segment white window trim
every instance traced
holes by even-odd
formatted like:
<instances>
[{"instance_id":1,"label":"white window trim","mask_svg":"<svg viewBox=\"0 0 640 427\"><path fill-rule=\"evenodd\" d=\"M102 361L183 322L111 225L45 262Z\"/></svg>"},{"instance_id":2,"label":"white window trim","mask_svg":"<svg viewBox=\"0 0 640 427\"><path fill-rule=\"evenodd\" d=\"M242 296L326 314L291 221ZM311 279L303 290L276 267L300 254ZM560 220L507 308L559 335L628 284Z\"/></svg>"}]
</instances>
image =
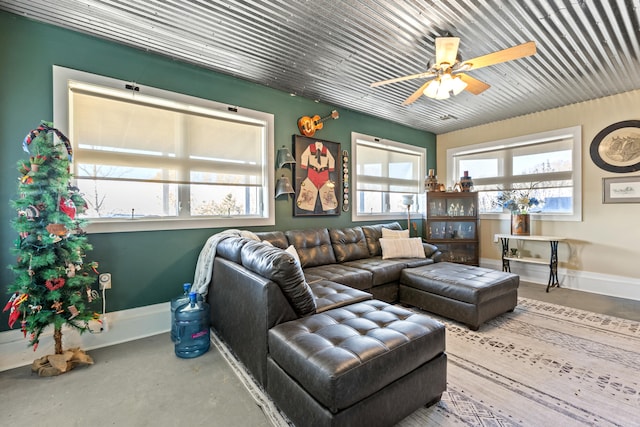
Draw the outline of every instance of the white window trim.
<instances>
[{"instance_id":1,"label":"white window trim","mask_svg":"<svg viewBox=\"0 0 640 427\"><path fill-rule=\"evenodd\" d=\"M491 149L507 148L545 142L565 138L573 139L572 160L572 173L574 177L573 188L573 214L531 214L533 220L556 221L582 221L582 137L581 126L575 126L566 128L488 142L453 148L447 150L447 185L453 187L461 173L456 170L454 158L459 155ZM480 215L481 219L509 219L509 213L489 213Z\"/></svg>"},{"instance_id":2,"label":"white window trim","mask_svg":"<svg viewBox=\"0 0 640 427\"><path fill-rule=\"evenodd\" d=\"M274 162L274 118L273 114L252 110L156 88L135 83L142 93L148 95L215 110L229 114L241 114L245 117L250 117L266 122L267 148L267 157L265 166L267 173L267 182L263 199L266 204L267 217L246 217L202 218L194 217L186 219L178 218L110 219L91 219L84 231L91 233L124 232L211 228L236 228L252 226L264 226L275 225L275 202L273 197L275 177ZM121 89L130 82L53 65L53 89L54 125L67 136L69 129L68 105L69 107L68 84L69 80L84 82L97 85L117 88Z\"/></svg>"},{"instance_id":3,"label":"white window trim","mask_svg":"<svg viewBox=\"0 0 640 427\"><path fill-rule=\"evenodd\" d=\"M360 133L351 132L351 175L352 179L350 196L352 208L352 222L387 220L399 220L406 219L406 213L400 216L397 212L386 214L375 213L373 214L362 214L358 213L357 202L357 175L356 171L357 159L357 141L362 140L384 145L397 150L408 150L419 153L422 157L424 161L420 162L419 178L426 175L427 152L425 148L395 141L380 138ZM412 214L417 213L419 214L424 213L424 180L421 180L419 184L421 190L417 195L417 199L412 207Z\"/></svg>"}]
</instances>

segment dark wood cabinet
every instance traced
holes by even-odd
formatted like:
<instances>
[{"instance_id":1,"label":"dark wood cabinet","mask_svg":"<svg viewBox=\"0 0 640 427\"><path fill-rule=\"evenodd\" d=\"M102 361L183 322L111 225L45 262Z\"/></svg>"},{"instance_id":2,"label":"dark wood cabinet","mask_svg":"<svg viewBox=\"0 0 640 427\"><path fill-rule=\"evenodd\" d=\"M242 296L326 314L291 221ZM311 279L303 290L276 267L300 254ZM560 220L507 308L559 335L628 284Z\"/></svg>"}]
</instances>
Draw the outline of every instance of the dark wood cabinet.
<instances>
[{"instance_id":1,"label":"dark wood cabinet","mask_svg":"<svg viewBox=\"0 0 640 427\"><path fill-rule=\"evenodd\" d=\"M479 248L478 235L479 231L478 206L477 192L426 192L427 209L424 230L426 241L437 246L443 254L442 260L452 262L479 266Z\"/></svg>"}]
</instances>

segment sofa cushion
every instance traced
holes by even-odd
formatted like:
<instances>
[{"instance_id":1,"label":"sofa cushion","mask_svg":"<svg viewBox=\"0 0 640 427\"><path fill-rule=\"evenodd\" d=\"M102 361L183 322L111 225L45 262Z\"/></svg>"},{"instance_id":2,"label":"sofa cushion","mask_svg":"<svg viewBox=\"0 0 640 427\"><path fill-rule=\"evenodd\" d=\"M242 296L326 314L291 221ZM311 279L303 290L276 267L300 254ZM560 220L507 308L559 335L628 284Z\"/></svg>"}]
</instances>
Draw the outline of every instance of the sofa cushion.
<instances>
[{"instance_id":1,"label":"sofa cushion","mask_svg":"<svg viewBox=\"0 0 640 427\"><path fill-rule=\"evenodd\" d=\"M405 258L425 258L425 255L421 239L419 238L409 238L405 239L399 238L380 238L380 243L382 251L382 259Z\"/></svg>"},{"instance_id":2,"label":"sofa cushion","mask_svg":"<svg viewBox=\"0 0 640 427\"><path fill-rule=\"evenodd\" d=\"M401 271L408 266L404 260L384 260L379 257L371 257L365 259L347 262L344 266L347 266L369 271L372 273L372 285L377 286L389 283L399 282Z\"/></svg>"},{"instance_id":3,"label":"sofa cushion","mask_svg":"<svg viewBox=\"0 0 640 427\"><path fill-rule=\"evenodd\" d=\"M292 245L290 245L284 250L288 253L300 264L300 259L296 250L294 246Z\"/></svg>"},{"instance_id":4,"label":"sofa cushion","mask_svg":"<svg viewBox=\"0 0 640 427\"><path fill-rule=\"evenodd\" d=\"M319 279L324 279L350 286L360 290L370 290L373 284L372 275L370 271L348 266L344 264L328 264L304 269L304 276L310 281L316 281Z\"/></svg>"},{"instance_id":5,"label":"sofa cushion","mask_svg":"<svg viewBox=\"0 0 640 427\"><path fill-rule=\"evenodd\" d=\"M244 245L249 242L255 241L244 237L234 236L229 236L219 241L216 246L216 256L219 256L234 262L238 264L242 264L241 255L241 250Z\"/></svg>"},{"instance_id":6,"label":"sofa cushion","mask_svg":"<svg viewBox=\"0 0 640 427\"><path fill-rule=\"evenodd\" d=\"M407 228L407 230L393 230L386 228L382 228L381 233L382 231L382 238L409 238L410 236L410 232Z\"/></svg>"},{"instance_id":7,"label":"sofa cushion","mask_svg":"<svg viewBox=\"0 0 640 427\"><path fill-rule=\"evenodd\" d=\"M295 247L299 256L301 264L303 268L329 264L335 264L336 260L331 243L328 230L325 228L320 229L298 230L285 231L289 243Z\"/></svg>"},{"instance_id":8,"label":"sofa cushion","mask_svg":"<svg viewBox=\"0 0 640 427\"><path fill-rule=\"evenodd\" d=\"M281 249L273 246L268 246L261 242L253 241L246 243L241 250L242 264L248 269L278 284L285 296L299 316L305 316L315 313L316 307L314 298L310 288L306 282L302 271L299 265L292 256Z\"/></svg>"},{"instance_id":9,"label":"sofa cushion","mask_svg":"<svg viewBox=\"0 0 640 427\"><path fill-rule=\"evenodd\" d=\"M334 229L330 229L329 233L337 263L339 263L366 258L370 256L366 241L366 239L361 227L350 227L352 228Z\"/></svg>"},{"instance_id":10,"label":"sofa cushion","mask_svg":"<svg viewBox=\"0 0 640 427\"><path fill-rule=\"evenodd\" d=\"M372 299L372 294L358 290L348 286L326 280L321 280L309 283L316 301L316 312L319 313L335 308L342 307L347 305Z\"/></svg>"},{"instance_id":11,"label":"sofa cushion","mask_svg":"<svg viewBox=\"0 0 640 427\"><path fill-rule=\"evenodd\" d=\"M362 226L363 233L364 233L369 251L370 256L378 256L382 255L379 239L382 237L382 229L387 228L393 230L402 230L402 228L398 222L392 222L394 223L380 224L376 225Z\"/></svg>"},{"instance_id":12,"label":"sofa cushion","mask_svg":"<svg viewBox=\"0 0 640 427\"><path fill-rule=\"evenodd\" d=\"M289 245L287 238L284 232L280 231L271 231L267 232L261 232L255 233L261 240L269 242L273 245L282 249L286 249Z\"/></svg>"}]
</instances>

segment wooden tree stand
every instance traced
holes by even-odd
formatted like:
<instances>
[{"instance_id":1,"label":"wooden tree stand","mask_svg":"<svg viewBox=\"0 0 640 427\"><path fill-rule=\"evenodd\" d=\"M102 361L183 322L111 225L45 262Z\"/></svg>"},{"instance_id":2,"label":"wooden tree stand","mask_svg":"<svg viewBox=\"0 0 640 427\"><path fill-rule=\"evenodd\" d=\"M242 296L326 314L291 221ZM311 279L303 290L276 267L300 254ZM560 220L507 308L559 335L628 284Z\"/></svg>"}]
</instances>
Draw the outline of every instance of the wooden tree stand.
<instances>
[{"instance_id":1,"label":"wooden tree stand","mask_svg":"<svg viewBox=\"0 0 640 427\"><path fill-rule=\"evenodd\" d=\"M32 364L32 371L43 377L56 376L69 371L80 364L89 365L94 363L92 358L82 350L78 348L62 351L62 334L60 329L54 330L55 354L51 355L47 355L35 360Z\"/></svg>"},{"instance_id":2,"label":"wooden tree stand","mask_svg":"<svg viewBox=\"0 0 640 427\"><path fill-rule=\"evenodd\" d=\"M94 363L92 358L82 350L76 348L65 351L61 354L47 355L33 361L32 366L32 371L43 377L56 376L69 371L80 364L90 365Z\"/></svg>"}]
</instances>

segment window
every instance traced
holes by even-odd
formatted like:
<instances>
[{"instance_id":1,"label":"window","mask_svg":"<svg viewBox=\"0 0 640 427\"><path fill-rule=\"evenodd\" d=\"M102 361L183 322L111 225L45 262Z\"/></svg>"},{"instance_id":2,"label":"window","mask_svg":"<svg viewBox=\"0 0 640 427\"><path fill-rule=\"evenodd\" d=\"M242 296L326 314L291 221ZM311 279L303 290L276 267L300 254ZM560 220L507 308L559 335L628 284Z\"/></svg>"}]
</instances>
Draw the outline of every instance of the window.
<instances>
[{"instance_id":1,"label":"window","mask_svg":"<svg viewBox=\"0 0 640 427\"><path fill-rule=\"evenodd\" d=\"M396 219L406 212L407 208L402 202L402 195L409 195L419 196L423 195L426 158L426 149L406 144L377 138L352 132L352 154L355 170L353 174L353 185L355 189L353 204L352 219L356 221L386 219ZM414 197L414 203L412 210L418 209L418 197Z\"/></svg>"},{"instance_id":2,"label":"window","mask_svg":"<svg viewBox=\"0 0 640 427\"><path fill-rule=\"evenodd\" d=\"M273 118L271 114L241 109L202 99L54 66L54 88L55 123L72 141L74 151L73 172L76 182L88 203L86 217L90 220L89 231L122 231L262 225L274 225L274 207L270 196L273 192Z\"/></svg>"},{"instance_id":3,"label":"window","mask_svg":"<svg viewBox=\"0 0 640 427\"><path fill-rule=\"evenodd\" d=\"M472 178L475 190L479 192L479 213L487 218L500 218L508 214L497 201L499 195L505 190L525 191L542 202L530 211L535 217L547 220L581 220L581 127L573 127L526 136L447 150L448 167L451 182L455 182L466 170Z\"/></svg>"}]
</instances>

